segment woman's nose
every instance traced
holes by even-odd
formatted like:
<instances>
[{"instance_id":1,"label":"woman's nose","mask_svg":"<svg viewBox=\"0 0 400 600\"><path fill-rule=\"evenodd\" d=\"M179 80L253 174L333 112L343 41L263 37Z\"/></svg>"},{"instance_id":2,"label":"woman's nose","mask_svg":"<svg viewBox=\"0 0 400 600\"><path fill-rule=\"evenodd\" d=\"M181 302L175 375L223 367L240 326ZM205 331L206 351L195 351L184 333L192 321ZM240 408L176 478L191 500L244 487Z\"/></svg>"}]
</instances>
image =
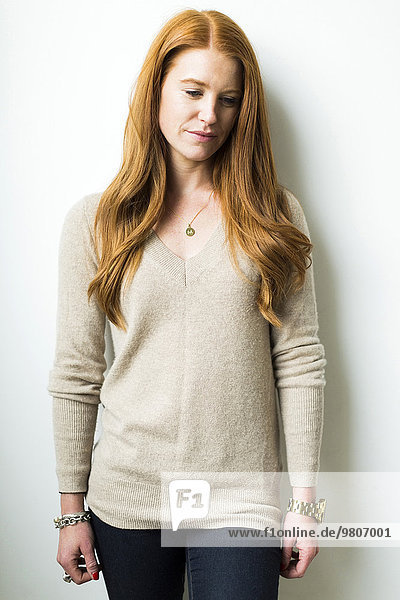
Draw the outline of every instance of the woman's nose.
<instances>
[{"instance_id":1,"label":"woman's nose","mask_svg":"<svg viewBox=\"0 0 400 600\"><path fill-rule=\"evenodd\" d=\"M217 118L217 101L211 98L205 99L204 97L201 107L200 106L199 118L210 124L215 122Z\"/></svg>"}]
</instances>

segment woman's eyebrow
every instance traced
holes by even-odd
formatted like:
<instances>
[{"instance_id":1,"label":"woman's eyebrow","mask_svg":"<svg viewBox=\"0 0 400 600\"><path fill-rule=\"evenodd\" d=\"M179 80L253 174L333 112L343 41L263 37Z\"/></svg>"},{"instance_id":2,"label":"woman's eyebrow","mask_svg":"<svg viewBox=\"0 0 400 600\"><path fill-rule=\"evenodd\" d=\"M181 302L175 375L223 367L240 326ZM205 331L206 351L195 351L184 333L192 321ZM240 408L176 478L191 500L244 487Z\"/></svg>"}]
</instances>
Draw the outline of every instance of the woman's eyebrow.
<instances>
[{"instance_id":1,"label":"woman's eyebrow","mask_svg":"<svg viewBox=\"0 0 400 600\"><path fill-rule=\"evenodd\" d=\"M209 86L205 83L199 80L197 80L193 78L186 78L184 79L183 79L178 80L182 83L193 83L197 84L206 88L209 88ZM241 90L237 89L230 89L228 90L223 90L226 92L234 92L241 93Z\"/></svg>"}]
</instances>

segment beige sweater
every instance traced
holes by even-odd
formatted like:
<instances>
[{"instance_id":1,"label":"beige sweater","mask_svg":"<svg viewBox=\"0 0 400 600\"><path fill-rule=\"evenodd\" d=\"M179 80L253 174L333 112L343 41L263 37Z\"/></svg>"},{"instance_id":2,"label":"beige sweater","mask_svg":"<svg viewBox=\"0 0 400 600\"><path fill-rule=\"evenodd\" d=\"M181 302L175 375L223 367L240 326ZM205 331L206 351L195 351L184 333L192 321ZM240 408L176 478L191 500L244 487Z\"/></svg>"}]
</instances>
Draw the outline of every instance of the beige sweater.
<instances>
[{"instance_id":1,"label":"beige sweater","mask_svg":"<svg viewBox=\"0 0 400 600\"><path fill-rule=\"evenodd\" d=\"M263 318L256 305L257 287L246 283L233 268L228 255L223 220L199 253L185 261L168 249L153 230L146 242L143 258L131 285L120 301L128 327L126 334L109 322L115 357L108 372L104 355L106 318L93 297L87 302L87 287L97 272L93 240L94 217L101 193L86 195L72 206L65 217L59 248L59 279L55 362L49 374L48 391L53 398L53 416L56 470L60 492L85 492L87 504L102 520L115 527L139 529L164 527L170 524L166 482L172 479L205 479L211 483L210 509L200 526L207 528L234 526L263 529L267 526L280 526L282 515L278 486L283 467L279 447L280 438L278 410L282 418L290 482L294 486L312 486L317 484L322 433L326 358L318 336L318 321L312 265L306 272L305 287L285 302L282 328L274 328ZM295 225L310 237L306 219L298 200L287 191ZM239 249L240 266L251 280L258 281L259 274L250 259ZM101 403L101 436L93 445L99 404ZM186 519L180 527L200 527L199 520Z\"/></svg>"}]
</instances>

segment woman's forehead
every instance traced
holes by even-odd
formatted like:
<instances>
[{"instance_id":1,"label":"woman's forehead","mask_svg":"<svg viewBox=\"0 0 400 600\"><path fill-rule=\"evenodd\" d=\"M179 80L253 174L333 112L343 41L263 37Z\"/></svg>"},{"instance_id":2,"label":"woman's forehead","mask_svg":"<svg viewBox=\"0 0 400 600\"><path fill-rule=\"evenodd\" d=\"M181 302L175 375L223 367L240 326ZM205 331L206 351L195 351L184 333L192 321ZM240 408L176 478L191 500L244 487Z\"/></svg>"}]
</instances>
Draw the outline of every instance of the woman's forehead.
<instances>
[{"instance_id":1,"label":"woman's forehead","mask_svg":"<svg viewBox=\"0 0 400 600\"><path fill-rule=\"evenodd\" d=\"M233 58L228 57L214 50L206 49L186 49L176 56L170 74L178 83L198 83L206 87L211 85L218 80L218 84L223 86L236 81L236 85L240 88L241 76L240 62Z\"/></svg>"}]
</instances>

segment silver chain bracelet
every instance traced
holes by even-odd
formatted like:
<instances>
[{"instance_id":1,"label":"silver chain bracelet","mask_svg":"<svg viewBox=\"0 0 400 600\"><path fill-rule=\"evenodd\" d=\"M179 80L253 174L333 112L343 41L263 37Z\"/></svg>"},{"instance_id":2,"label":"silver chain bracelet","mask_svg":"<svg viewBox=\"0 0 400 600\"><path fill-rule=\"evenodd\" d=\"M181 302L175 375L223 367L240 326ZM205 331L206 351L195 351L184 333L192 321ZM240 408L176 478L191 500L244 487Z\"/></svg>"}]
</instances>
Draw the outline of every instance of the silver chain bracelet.
<instances>
[{"instance_id":1,"label":"silver chain bracelet","mask_svg":"<svg viewBox=\"0 0 400 600\"><path fill-rule=\"evenodd\" d=\"M56 528L62 528L69 525L73 525L79 522L89 521L91 517L90 511L81 511L81 512L65 514L60 517L55 517L53 520Z\"/></svg>"}]
</instances>

